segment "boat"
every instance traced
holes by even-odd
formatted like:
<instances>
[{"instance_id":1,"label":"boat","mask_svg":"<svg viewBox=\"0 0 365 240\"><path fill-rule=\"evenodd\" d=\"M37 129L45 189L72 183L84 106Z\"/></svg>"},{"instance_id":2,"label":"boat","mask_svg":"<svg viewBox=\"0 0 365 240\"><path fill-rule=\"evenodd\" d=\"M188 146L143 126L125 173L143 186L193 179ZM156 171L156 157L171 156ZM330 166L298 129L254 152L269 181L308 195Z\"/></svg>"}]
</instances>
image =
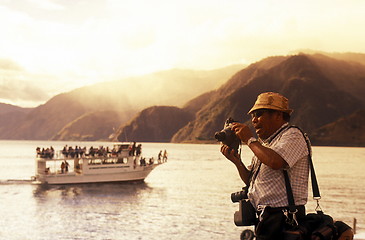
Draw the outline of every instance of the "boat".
<instances>
[{"instance_id":1,"label":"boat","mask_svg":"<svg viewBox=\"0 0 365 240\"><path fill-rule=\"evenodd\" d=\"M92 183L118 182L135 181L143 181L150 173L156 167L166 162L167 158L159 157L156 162L153 157L147 160L141 156L141 144L138 145L126 143L116 143L112 149L103 147L95 148L91 147L87 153L86 148L76 147L74 148L65 146L63 150L55 152L52 147L41 151L39 147L37 150L35 176L33 177L33 184L69 184Z\"/></svg>"}]
</instances>

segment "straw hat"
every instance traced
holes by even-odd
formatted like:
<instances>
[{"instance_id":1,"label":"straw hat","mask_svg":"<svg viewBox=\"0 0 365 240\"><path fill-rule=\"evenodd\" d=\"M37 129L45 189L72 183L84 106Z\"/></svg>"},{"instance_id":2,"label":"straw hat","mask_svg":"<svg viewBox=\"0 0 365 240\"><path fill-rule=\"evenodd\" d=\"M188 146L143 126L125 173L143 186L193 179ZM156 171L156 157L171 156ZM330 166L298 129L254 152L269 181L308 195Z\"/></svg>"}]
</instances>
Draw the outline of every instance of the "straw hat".
<instances>
[{"instance_id":1,"label":"straw hat","mask_svg":"<svg viewBox=\"0 0 365 240\"><path fill-rule=\"evenodd\" d=\"M248 113L249 114L256 110L261 109L271 109L280 111L285 112L289 114L290 114L294 111L291 109L289 109L289 106L288 99L281 95L282 94L271 92L267 92L259 95L254 105Z\"/></svg>"}]
</instances>

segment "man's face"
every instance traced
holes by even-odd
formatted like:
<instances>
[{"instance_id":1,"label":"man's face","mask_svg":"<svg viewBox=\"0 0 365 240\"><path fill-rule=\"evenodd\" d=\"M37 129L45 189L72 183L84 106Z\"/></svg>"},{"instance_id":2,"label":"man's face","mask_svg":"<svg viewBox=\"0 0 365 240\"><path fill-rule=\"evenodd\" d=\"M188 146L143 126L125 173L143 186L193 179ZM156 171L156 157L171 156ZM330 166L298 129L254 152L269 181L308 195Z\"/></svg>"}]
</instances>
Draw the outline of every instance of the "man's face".
<instances>
[{"instance_id":1,"label":"man's face","mask_svg":"<svg viewBox=\"0 0 365 240\"><path fill-rule=\"evenodd\" d=\"M254 127L256 131L257 136L264 140L271 136L281 125L281 124L282 123L278 124L278 116L279 112L266 109L258 109L251 113L251 120Z\"/></svg>"}]
</instances>

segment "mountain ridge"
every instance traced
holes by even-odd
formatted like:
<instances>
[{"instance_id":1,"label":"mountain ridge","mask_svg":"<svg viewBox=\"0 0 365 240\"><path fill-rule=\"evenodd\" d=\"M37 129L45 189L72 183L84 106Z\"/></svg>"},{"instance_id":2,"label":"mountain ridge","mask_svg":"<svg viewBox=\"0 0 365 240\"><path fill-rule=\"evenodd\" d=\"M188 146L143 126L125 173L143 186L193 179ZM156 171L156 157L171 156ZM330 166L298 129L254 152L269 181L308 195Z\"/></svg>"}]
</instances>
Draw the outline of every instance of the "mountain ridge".
<instances>
[{"instance_id":1,"label":"mountain ridge","mask_svg":"<svg viewBox=\"0 0 365 240\"><path fill-rule=\"evenodd\" d=\"M284 56L270 56L245 67L235 66L209 71L202 71L175 69L129 79L125 81L113 81L84 87L52 97L49 101L35 108L27 109L0 103L0 139L52 140L86 140L91 141L111 139L118 140L158 141L169 142L214 143L214 132L222 129L224 121L229 117L250 124L250 118L247 113L260 93L268 91L278 92L289 98L291 107L295 110L292 116L292 123L301 127L310 135L313 144L328 145L365 146L361 136L365 135L361 126L345 127L358 119L362 119L365 102L365 63L365 54L338 54L334 57L330 54L312 54L301 53ZM340 136L341 141L335 140ZM354 60L349 58L355 56Z\"/></svg>"},{"instance_id":2,"label":"mountain ridge","mask_svg":"<svg viewBox=\"0 0 365 240\"><path fill-rule=\"evenodd\" d=\"M173 69L131 78L118 80L96 84L75 89L69 92L59 94L53 97L45 103L26 112L20 113L10 113L5 111L5 107L0 108L0 115L5 113L4 119L0 120L1 125L0 130L0 139L39 140L47 140L62 135L62 139L68 139L64 127L71 123L76 123L75 120L81 117L85 117L89 118L83 122L91 127L96 121L102 117L97 114L89 115L90 113L104 111L112 111L117 112L120 117L120 124L126 123L137 113L147 107L163 104L182 105L188 100L201 94L203 89L208 90L212 90L218 87L230 76L239 69L243 67L239 65L234 65L212 70L195 70ZM79 134L80 138L86 135L93 136L92 139L104 139L104 134L100 135L99 138L95 135L95 131L91 128L89 133L84 132ZM69 138L72 139L77 135L74 130ZM176 82L176 87L171 84ZM91 115L95 118L93 122Z\"/></svg>"},{"instance_id":3,"label":"mountain ridge","mask_svg":"<svg viewBox=\"0 0 365 240\"><path fill-rule=\"evenodd\" d=\"M235 74L220 88L206 96L201 94L200 107L194 106L195 101L191 101L191 105L187 104L185 108L195 108L196 115L194 120L190 121L171 138L171 142L214 142L213 133L221 129L226 118L231 117L242 122L249 122L249 117L246 113L254 103L258 94L268 91L279 92L290 99L291 107L295 109L292 119L292 123L300 126L311 134L324 125L329 124L365 106L365 101L357 97L354 89L365 90L361 80L365 73L365 68L355 63L345 64L342 69L337 66L344 61L320 55L297 54L299 55L273 57L267 58L260 62L252 64ZM353 87L343 87L350 75ZM351 75L354 64L359 69L355 76ZM337 79L331 79L332 75L336 75ZM327 140L326 144L331 146L331 142ZM265 61L269 62L269 65L265 65ZM204 100L209 102L201 104Z\"/></svg>"},{"instance_id":4,"label":"mountain ridge","mask_svg":"<svg viewBox=\"0 0 365 240\"><path fill-rule=\"evenodd\" d=\"M193 114L180 108L172 106L153 106L143 110L133 119L121 129L118 129L121 131L116 133L117 140L122 141L129 141L160 142L164 142L169 141L174 133L188 122L193 119Z\"/></svg>"}]
</instances>

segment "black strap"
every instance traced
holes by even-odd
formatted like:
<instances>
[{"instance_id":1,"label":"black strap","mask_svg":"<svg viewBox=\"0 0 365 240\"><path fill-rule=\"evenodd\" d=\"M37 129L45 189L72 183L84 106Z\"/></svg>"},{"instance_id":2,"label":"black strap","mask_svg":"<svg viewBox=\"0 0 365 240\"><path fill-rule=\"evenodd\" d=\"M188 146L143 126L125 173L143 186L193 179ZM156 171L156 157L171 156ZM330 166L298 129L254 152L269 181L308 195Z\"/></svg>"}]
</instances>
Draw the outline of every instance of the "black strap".
<instances>
[{"instance_id":1,"label":"black strap","mask_svg":"<svg viewBox=\"0 0 365 240\"><path fill-rule=\"evenodd\" d=\"M289 206L289 209L290 213L294 213L296 212L296 208L294 198L292 191L292 190L289 178L287 171L288 170L283 170L285 181L286 189L287 193L287 197Z\"/></svg>"},{"instance_id":2,"label":"black strap","mask_svg":"<svg viewBox=\"0 0 365 240\"><path fill-rule=\"evenodd\" d=\"M302 134L306 142L308 150L308 159L310 167L311 177L313 196L313 198L317 199L321 198L318 184L316 176L312 159L311 155L312 155L310 142L307 136L299 127L295 126L290 126L288 129L293 127L299 129ZM289 176L287 170L283 170L286 187L287 194L289 207L290 212L295 212L296 208L295 209L295 204L291 186Z\"/></svg>"}]
</instances>

